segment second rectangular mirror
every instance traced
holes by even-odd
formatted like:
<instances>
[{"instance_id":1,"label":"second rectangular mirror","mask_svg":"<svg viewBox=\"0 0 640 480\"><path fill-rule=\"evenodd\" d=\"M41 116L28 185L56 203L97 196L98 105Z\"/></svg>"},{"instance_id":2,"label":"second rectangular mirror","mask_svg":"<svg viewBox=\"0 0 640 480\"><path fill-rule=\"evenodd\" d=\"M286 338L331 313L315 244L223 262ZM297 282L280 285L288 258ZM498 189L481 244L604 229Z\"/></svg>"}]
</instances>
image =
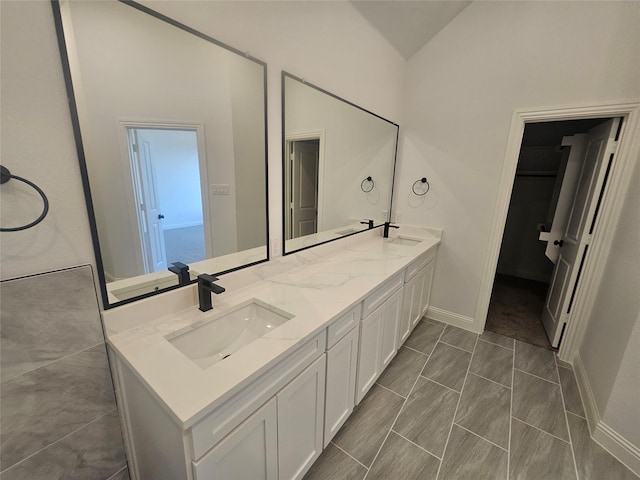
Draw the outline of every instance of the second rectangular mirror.
<instances>
[{"instance_id":1,"label":"second rectangular mirror","mask_svg":"<svg viewBox=\"0 0 640 480\"><path fill-rule=\"evenodd\" d=\"M391 204L398 132L398 125L283 71L282 77L283 89L283 237L284 241L283 252L287 254L380 225L389 219Z\"/></svg>"}]
</instances>

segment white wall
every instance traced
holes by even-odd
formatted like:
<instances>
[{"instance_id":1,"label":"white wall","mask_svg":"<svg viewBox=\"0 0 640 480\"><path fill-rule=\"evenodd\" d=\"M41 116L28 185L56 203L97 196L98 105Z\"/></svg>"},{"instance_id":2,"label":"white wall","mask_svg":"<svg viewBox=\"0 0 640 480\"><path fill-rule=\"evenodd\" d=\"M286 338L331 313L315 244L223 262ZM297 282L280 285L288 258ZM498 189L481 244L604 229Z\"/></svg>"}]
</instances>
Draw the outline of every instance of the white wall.
<instances>
[{"instance_id":1,"label":"white wall","mask_svg":"<svg viewBox=\"0 0 640 480\"><path fill-rule=\"evenodd\" d=\"M629 191L625 199L620 221L617 227L601 283L595 301L579 351L597 408L605 423L624 436L640 449L640 417L637 406L640 395L640 295L640 208L640 162L635 168Z\"/></svg>"},{"instance_id":2,"label":"white wall","mask_svg":"<svg viewBox=\"0 0 640 480\"><path fill-rule=\"evenodd\" d=\"M264 105L264 80L261 65L247 61L241 56L232 56L229 60L233 131L234 135L235 171L235 193L235 215L237 235L237 250L241 251L266 245L268 241L266 237L266 192L267 188L266 169L263 161L259 166L253 159L264 158L266 154L265 135L265 112L261 109L257 109L256 105Z\"/></svg>"},{"instance_id":3,"label":"white wall","mask_svg":"<svg viewBox=\"0 0 640 480\"><path fill-rule=\"evenodd\" d=\"M1 163L14 174L32 180L45 191L50 201L50 211L44 221L35 227L21 232L0 233L0 252L1 276L2 280L83 264L94 264L94 256L76 152L50 2L1 1L0 5L1 25L0 29L1 93L0 115ZM43 211L39 195L30 193L30 188L12 179L0 187L1 223L5 227L22 225L35 219Z\"/></svg>"},{"instance_id":4,"label":"white wall","mask_svg":"<svg viewBox=\"0 0 640 480\"><path fill-rule=\"evenodd\" d=\"M513 110L524 108L547 108L638 101L640 97L640 3L635 2L473 2L409 61L406 76L395 208L402 211L404 223L444 228L443 243L439 250L431 303L447 317L453 315L468 320L471 328L480 329L482 319L473 319L480 288L480 279L489 249L488 241ZM411 183L425 175L431 182L431 190L421 202L410 194Z\"/></svg>"}]
</instances>

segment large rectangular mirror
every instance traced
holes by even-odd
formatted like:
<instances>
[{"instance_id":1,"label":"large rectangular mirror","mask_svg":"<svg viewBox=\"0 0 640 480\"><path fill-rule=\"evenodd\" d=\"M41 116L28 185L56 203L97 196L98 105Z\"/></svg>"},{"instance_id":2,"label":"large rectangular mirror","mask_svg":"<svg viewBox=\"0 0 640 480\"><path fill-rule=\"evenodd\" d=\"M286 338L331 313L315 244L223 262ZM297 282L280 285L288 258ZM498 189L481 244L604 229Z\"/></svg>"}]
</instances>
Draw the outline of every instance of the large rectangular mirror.
<instances>
[{"instance_id":1,"label":"large rectangular mirror","mask_svg":"<svg viewBox=\"0 0 640 480\"><path fill-rule=\"evenodd\" d=\"M53 1L79 156L83 170L105 308L186 284L200 273L223 273L268 259L266 152L266 64L135 2L103 1Z\"/></svg>"},{"instance_id":2,"label":"large rectangular mirror","mask_svg":"<svg viewBox=\"0 0 640 480\"><path fill-rule=\"evenodd\" d=\"M390 218L398 129L398 125L284 71L282 75L283 93L283 250L286 254L379 226Z\"/></svg>"}]
</instances>

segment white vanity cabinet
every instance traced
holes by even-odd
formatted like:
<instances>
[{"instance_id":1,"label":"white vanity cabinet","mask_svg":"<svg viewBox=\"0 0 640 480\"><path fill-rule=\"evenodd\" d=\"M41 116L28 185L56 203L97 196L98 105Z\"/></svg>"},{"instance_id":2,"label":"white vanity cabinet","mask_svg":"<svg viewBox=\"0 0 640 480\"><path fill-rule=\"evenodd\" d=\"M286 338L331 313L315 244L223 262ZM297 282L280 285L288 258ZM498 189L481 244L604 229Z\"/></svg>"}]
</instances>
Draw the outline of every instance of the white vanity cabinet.
<instances>
[{"instance_id":1,"label":"white vanity cabinet","mask_svg":"<svg viewBox=\"0 0 640 480\"><path fill-rule=\"evenodd\" d=\"M432 285L435 268L435 251L433 257L423 269L424 281L422 291L422 298L421 302L422 306L422 312L420 318L426 314L430 304L430 301Z\"/></svg>"},{"instance_id":2,"label":"white vanity cabinet","mask_svg":"<svg viewBox=\"0 0 640 480\"><path fill-rule=\"evenodd\" d=\"M302 478L342 426L394 357L428 307L437 248L430 248L391 272L376 286L358 290L358 298L344 299L342 314L325 319L315 318L315 328L292 339L307 339L283 351L278 358L272 356L268 367L256 367L233 387L223 388L209 396L209 388L216 389L212 379L224 379L222 372L241 371L253 352L235 353L219 371L208 370L200 374L195 362L185 385L193 388L176 389L186 394L174 395L172 389L181 384L170 364L165 361L165 370L147 368L146 374L134 365L141 350L129 351L128 357L119 350L112 350L114 373L132 480L196 480L235 479L296 480ZM168 344L165 336L153 346L163 350ZM187 407L192 390L201 395ZM299 310L299 321L306 320L304 310ZM157 372L165 372L173 380L166 380ZM327 297L330 309L334 306L333 297ZM119 346L126 351L130 343L123 342ZM174 358L174 349L165 358ZM140 343L142 349L150 347L145 343ZM200 378L209 383L197 383Z\"/></svg>"},{"instance_id":3,"label":"white vanity cabinet","mask_svg":"<svg viewBox=\"0 0 640 480\"><path fill-rule=\"evenodd\" d=\"M132 457L132 478L139 480L198 480L263 478L288 480L300 478L323 451L326 351L327 332L323 330L243 389L223 403L190 428L183 429L148 390L126 364L117 358L115 362L119 387L119 393L127 426L127 438Z\"/></svg>"},{"instance_id":4,"label":"white vanity cabinet","mask_svg":"<svg viewBox=\"0 0 640 480\"><path fill-rule=\"evenodd\" d=\"M320 455L324 447L323 442L325 387L325 357L324 354L276 395L277 403L278 431L277 435L278 455L278 478L282 480L291 480L301 478ZM254 478L245 476L237 479ZM225 480L230 477L219 477Z\"/></svg>"},{"instance_id":5,"label":"white vanity cabinet","mask_svg":"<svg viewBox=\"0 0 640 480\"><path fill-rule=\"evenodd\" d=\"M398 334L397 345L398 347L403 344L419 321L428 309L436 254L435 250L427 253L413 262L405 271L404 295L403 299L401 316L398 325Z\"/></svg>"},{"instance_id":6,"label":"white vanity cabinet","mask_svg":"<svg viewBox=\"0 0 640 480\"><path fill-rule=\"evenodd\" d=\"M278 480L278 459L277 455L278 435L278 415L276 398L272 398L219 443L206 455L199 461L193 462L194 478L199 480L219 478L224 479L233 479Z\"/></svg>"},{"instance_id":7,"label":"white vanity cabinet","mask_svg":"<svg viewBox=\"0 0 640 480\"><path fill-rule=\"evenodd\" d=\"M362 318L360 325L360 332L356 395L356 405L360 402L395 355L397 351L397 345L398 323L400 319L402 303L403 272L393 277L375 290L364 300Z\"/></svg>"},{"instance_id":8,"label":"white vanity cabinet","mask_svg":"<svg viewBox=\"0 0 640 480\"><path fill-rule=\"evenodd\" d=\"M296 377L265 404L224 438L200 460L193 462L194 480L212 480L281 479L291 480L301 478L323 451L324 392L325 382L325 359L323 355Z\"/></svg>"},{"instance_id":9,"label":"white vanity cabinet","mask_svg":"<svg viewBox=\"0 0 640 480\"><path fill-rule=\"evenodd\" d=\"M362 305L358 305L342 316L327 329L328 337L326 380L325 412L324 427L324 446L326 447L347 419L352 412L355 405L356 372L358 356L359 325Z\"/></svg>"}]
</instances>

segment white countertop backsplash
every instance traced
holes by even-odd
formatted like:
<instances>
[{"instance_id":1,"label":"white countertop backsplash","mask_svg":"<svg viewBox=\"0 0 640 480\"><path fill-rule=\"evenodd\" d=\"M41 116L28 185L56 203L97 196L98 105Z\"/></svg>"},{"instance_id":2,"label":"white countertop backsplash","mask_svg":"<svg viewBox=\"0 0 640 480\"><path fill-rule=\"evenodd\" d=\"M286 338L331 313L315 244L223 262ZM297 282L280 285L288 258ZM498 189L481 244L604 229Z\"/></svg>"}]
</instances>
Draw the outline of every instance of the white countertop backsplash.
<instances>
[{"instance_id":1,"label":"white countertop backsplash","mask_svg":"<svg viewBox=\"0 0 640 480\"><path fill-rule=\"evenodd\" d=\"M333 320L364 299L370 291L404 268L415 259L440 243L441 231L416 227L402 226L400 230L392 230L389 240L381 237L382 229L378 228L222 276L218 284L226 288L226 292L212 297L214 309L208 312L198 310L197 289L194 285L102 312L108 341L118 355L161 401L172 416L184 429L190 427L308 340L328 326ZM252 298L260 300L292 314L294 318L209 368L203 370L171 344L165 337L178 330L198 326L212 316ZM389 243L397 236L421 239L421 243L414 246L396 245Z\"/></svg>"}]
</instances>

